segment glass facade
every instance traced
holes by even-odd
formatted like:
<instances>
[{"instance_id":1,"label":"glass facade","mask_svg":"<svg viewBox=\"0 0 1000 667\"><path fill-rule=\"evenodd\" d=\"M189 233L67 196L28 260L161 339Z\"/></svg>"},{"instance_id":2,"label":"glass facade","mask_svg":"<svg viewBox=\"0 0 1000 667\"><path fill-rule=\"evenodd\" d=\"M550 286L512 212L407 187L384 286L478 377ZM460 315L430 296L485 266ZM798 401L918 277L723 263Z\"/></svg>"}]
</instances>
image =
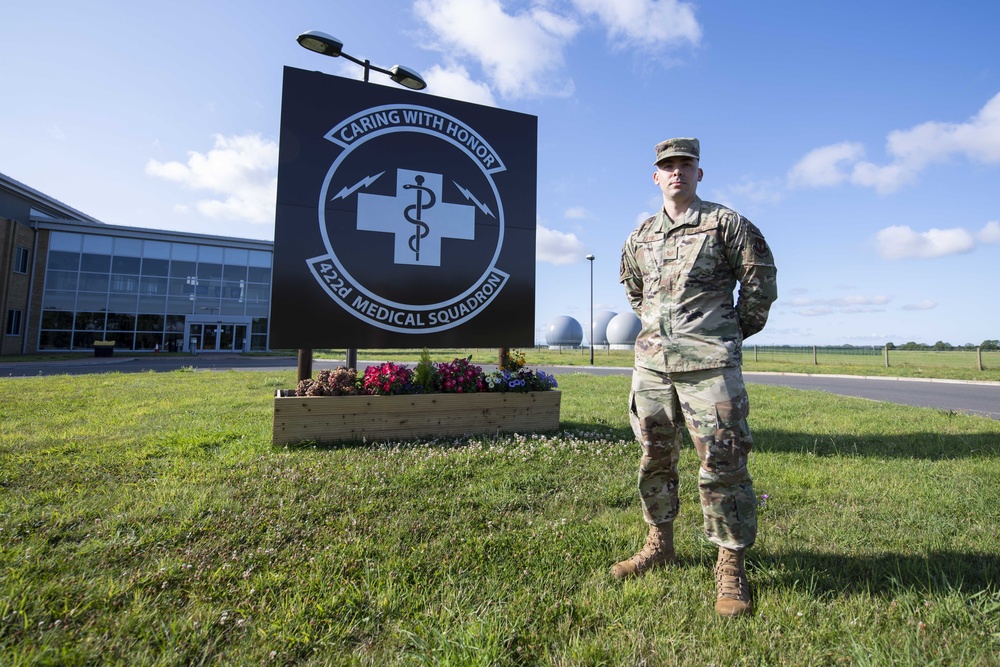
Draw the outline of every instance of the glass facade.
<instances>
[{"instance_id":1,"label":"glass facade","mask_svg":"<svg viewBox=\"0 0 1000 667\"><path fill-rule=\"evenodd\" d=\"M39 350L67 350L90 349L95 340L115 340L117 350L215 350L224 351L267 350L272 252L192 243L147 240L96 234L51 231L45 280Z\"/></svg>"}]
</instances>

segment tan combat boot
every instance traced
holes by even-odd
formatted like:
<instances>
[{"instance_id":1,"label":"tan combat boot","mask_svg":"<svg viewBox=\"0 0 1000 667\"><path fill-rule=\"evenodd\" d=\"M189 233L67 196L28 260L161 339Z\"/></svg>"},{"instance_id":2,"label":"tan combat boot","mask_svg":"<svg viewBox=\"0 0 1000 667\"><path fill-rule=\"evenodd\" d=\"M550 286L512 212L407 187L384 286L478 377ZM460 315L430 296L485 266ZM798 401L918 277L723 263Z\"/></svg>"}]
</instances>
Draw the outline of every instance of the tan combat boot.
<instances>
[{"instance_id":1,"label":"tan combat boot","mask_svg":"<svg viewBox=\"0 0 1000 667\"><path fill-rule=\"evenodd\" d=\"M732 550L720 547L717 563L715 568L717 599L715 608L717 613L723 616L733 617L751 613L750 590L744 564L744 550Z\"/></svg>"},{"instance_id":2,"label":"tan combat boot","mask_svg":"<svg viewBox=\"0 0 1000 667\"><path fill-rule=\"evenodd\" d=\"M627 560L616 563L611 569L612 576L619 581L630 577L639 576L658 566L676 563L676 558L673 545L673 524L672 522L658 525L650 525L648 534L643 549Z\"/></svg>"}]
</instances>

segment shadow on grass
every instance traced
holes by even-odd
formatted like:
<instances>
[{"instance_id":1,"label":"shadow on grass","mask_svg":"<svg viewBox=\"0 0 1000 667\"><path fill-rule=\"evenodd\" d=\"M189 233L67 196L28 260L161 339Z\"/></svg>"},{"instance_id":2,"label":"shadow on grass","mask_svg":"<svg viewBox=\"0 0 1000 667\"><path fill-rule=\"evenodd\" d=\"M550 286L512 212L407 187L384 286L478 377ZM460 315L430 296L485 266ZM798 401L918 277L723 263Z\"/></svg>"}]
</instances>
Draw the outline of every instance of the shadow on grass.
<instances>
[{"instance_id":1,"label":"shadow on grass","mask_svg":"<svg viewBox=\"0 0 1000 667\"><path fill-rule=\"evenodd\" d=\"M916 432L897 435L861 435L848 433L830 434L818 434L753 427L754 449L756 453L786 453L826 457L847 457L856 456L877 458L943 460L974 457L1000 457L1000 438L994 433L950 434L931 432ZM614 427L607 423L562 420L562 430L608 433L609 438L631 441L635 438L629 427ZM692 447L689 435L685 431L683 447Z\"/></svg>"},{"instance_id":2,"label":"shadow on grass","mask_svg":"<svg viewBox=\"0 0 1000 667\"><path fill-rule=\"evenodd\" d=\"M955 435L926 432L917 432L894 436L857 435L848 433L822 435L767 429L756 429L754 433L754 452L759 453L787 453L827 457L862 457L941 460L975 457L1000 457L1000 441L995 434L988 433Z\"/></svg>"},{"instance_id":3,"label":"shadow on grass","mask_svg":"<svg viewBox=\"0 0 1000 667\"><path fill-rule=\"evenodd\" d=\"M792 551L747 557L758 570L758 581L766 587L804 588L815 596L866 593L874 595L892 595L904 590L914 590L930 594L961 590L968 594L995 588L1000 582L1000 556L993 554L952 551L933 551L926 554L883 554L868 556L848 556L805 551Z\"/></svg>"},{"instance_id":4,"label":"shadow on grass","mask_svg":"<svg viewBox=\"0 0 1000 667\"><path fill-rule=\"evenodd\" d=\"M758 454L775 453L787 453L823 457L870 457L874 458L942 460L975 457L1000 457L1000 439L991 433L951 435L938 433L920 432L896 436L873 436L849 434L817 434L767 429L754 429L754 452ZM468 438L461 436L450 436L436 439L428 438L392 442L361 440L326 443L307 441L286 446L292 449L369 449L389 445L400 448L427 447L452 448L464 446ZM547 436L560 435L596 434L611 440L634 441L634 436L630 428L614 427L607 423L563 420L560 431L543 434ZM512 434L473 436L479 441L500 440ZM685 433L683 447L692 447L689 436Z\"/></svg>"},{"instance_id":5,"label":"shadow on grass","mask_svg":"<svg viewBox=\"0 0 1000 667\"><path fill-rule=\"evenodd\" d=\"M453 435L437 437L422 437L397 440L361 439L323 442L304 440L297 443L273 444L275 449L332 451L341 450L376 450L390 448L394 450L423 449L439 449L443 450L460 449L468 446L473 439L476 443L488 442L503 442L513 437L515 433L499 433L495 434L463 435ZM551 437L563 435L564 429L558 431L544 432L536 435Z\"/></svg>"}]
</instances>

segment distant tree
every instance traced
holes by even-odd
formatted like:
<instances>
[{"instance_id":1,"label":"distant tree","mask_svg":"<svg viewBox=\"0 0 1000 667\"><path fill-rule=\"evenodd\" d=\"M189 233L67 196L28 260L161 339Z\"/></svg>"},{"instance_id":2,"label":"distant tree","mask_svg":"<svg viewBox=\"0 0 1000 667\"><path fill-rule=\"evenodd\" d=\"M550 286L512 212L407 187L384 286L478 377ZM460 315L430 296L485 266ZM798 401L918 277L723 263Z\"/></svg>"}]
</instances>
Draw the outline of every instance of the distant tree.
<instances>
[{"instance_id":1,"label":"distant tree","mask_svg":"<svg viewBox=\"0 0 1000 667\"><path fill-rule=\"evenodd\" d=\"M894 350L895 348L895 344L890 341L885 344L885 348L889 350Z\"/></svg>"},{"instance_id":2,"label":"distant tree","mask_svg":"<svg viewBox=\"0 0 1000 667\"><path fill-rule=\"evenodd\" d=\"M923 350L928 349L928 345L920 344L910 341L902 345L901 349L908 350Z\"/></svg>"},{"instance_id":3,"label":"distant tree","mask_svg":"<svg viewBox=\"0 0 1000 667\"><path fill-rule=\"evenodd\" d=\"M991 351L1000 349L1000 340L994 339L989 339L983 341L980 346L983 350L987 350Z\"/></svg>"},{"instance_id":4,"label":"distant tree","mask_svg":"<svg viewBox=\"0 0 1000 667\"><path fill-rule=\"evenodd\" d=\"M950 344L942 341L938 341L934 344L933 349L937 351L943 351L952 350L953 346Z\"/></svg>"}]
</instances>

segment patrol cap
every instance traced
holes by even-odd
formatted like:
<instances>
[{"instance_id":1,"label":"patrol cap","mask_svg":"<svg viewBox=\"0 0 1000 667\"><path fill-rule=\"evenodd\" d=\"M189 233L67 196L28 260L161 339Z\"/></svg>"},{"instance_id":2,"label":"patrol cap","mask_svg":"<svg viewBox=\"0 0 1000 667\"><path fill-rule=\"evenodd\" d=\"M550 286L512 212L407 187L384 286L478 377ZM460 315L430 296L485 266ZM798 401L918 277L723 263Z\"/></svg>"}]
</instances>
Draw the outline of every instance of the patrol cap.
<instances>
[{"instance_id":1,"label":"patrol cap","mask_svg":"<svg viewBox=\"0 0 1000 667\"><path fill-rule=\"evenodd\" d=\"M696 138L673 138L658 143L655 148L656 158L654 165L658 165L662 161L673 156L685 156L700 159L700 141Z\"/></svg>"}]
</instances>

